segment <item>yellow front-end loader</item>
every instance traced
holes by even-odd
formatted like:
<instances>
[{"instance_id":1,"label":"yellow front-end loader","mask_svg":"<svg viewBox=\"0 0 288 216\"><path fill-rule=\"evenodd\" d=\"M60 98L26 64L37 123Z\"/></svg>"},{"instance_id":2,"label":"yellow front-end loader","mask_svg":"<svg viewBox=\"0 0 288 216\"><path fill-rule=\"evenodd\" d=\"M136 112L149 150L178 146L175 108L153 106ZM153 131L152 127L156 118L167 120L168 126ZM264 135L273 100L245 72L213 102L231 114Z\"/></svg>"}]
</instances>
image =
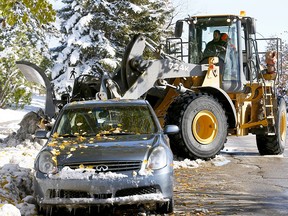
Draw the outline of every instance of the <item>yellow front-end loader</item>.
<instances>
[{"instance_id":1,"label":"yellow front-end loader","mask_svg":"<svg viewBox=\"0 0 288 216\"><path fill-rule=\"evenodd\" d=\"M241 15L206 15L204 16L195 16L177 21L175 29L175 37L167 39L166 44L158 45L148 38L141 34L135 35L127 47L123 57L121 69L113 77L105 74L93 81L93 77L82 77L75 80L72 96L65 97L68 101L91 99L108 99L113 98L126 99L143 98L149 101L163 125L173 124L179 126L180 132L176 134L170 135L171 147L175 154L193 159L207 159L215 157L223 148L228 136L243 136L255 133L258 150L261 155L275 155L283 153L286 140L286 104L283 98L278 94L277 87L281 73L281 40L277 38L264 39L274 44L273 49L262 52L258 51L254 18ZM34 79L38 76L31 76L31 71L40 69L25 62L18 62L17 64L27 78ZM49 80L39 72L42 77L46 86L48 102L54 101L54 105L60 101L54 100ZM86 83L88 87L94 86L90 96L82 94L83 88L80 84ZM220 39L214 44L208 43L213 37L215 31L219 33ZM45 112L51 116L55 114L53 107L46 104Z\"/></svg>"}]
</instances>

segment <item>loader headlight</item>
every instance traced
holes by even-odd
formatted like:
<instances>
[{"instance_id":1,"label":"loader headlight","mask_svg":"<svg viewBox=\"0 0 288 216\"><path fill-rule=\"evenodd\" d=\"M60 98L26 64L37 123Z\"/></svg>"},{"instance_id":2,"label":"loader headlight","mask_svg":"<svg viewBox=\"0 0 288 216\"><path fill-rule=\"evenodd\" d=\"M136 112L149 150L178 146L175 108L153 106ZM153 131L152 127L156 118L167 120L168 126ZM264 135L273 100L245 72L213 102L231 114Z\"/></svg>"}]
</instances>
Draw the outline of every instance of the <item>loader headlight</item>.
<instances>
[{"instance_id":1,"label":"loader headlight","mask_svg":"<svg viewBox=\"0 0 288 216\"><path fill-rule=\"evenodd\" d=\"M54 172L56 168L56 164L52 157L54 156L49 152L47 151L44 151L40 153L38 161L38 165L39 171L46 174L48 173L52 173Z\"/></svg>"},{"instance_id":2,"label":"loader headlight","mask_svg":"<svg viewBox=\"0 0 288 216\"><path fill-rule=\"evenodd\" d=\"M160 169L166 166L167 164L167 157L166 152L164 147L160 146L156 148L155 148L150 155L148 160L147 167L150 169L155 170Z\"/></svg>"}]
</instances>

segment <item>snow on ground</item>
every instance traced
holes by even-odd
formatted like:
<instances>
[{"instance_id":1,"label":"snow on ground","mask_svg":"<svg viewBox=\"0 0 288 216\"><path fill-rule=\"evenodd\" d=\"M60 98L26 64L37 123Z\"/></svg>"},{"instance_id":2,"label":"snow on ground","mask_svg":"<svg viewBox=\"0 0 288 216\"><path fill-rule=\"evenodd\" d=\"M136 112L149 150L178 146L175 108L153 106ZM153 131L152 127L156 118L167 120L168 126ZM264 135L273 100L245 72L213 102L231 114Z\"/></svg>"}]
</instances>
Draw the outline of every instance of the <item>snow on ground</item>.
<instances>
[{"instance_id":1,"label":"snow on ground","mask_svg":"<svg viewBox=\"0 0 288 216\"><path fill-rule=\"evenodd\" d=\"M17 131L20 127L19 124L25 114L31 111L37 112L40 109L44 109L45 104L44 103L45 97L34 95L31 105L27 105L23 110L5 109L0 109L0 215L20 216L20 215L24 216L37 215L36 208L32 195L33 193L32 184L33 166L35 157L42 146L39 144L33 143L28 140L16 146L12 144L3 143L3 140L10 134ZM174 169L189 168L196 168L207 162L202 160L176 159L174 161ZM213 165L218 166L224 165L230 162L223 156L218 156L211 160Z\"/></svg>"},{"instance_id":2,"label":"snow on ground","mask_svg":"<svg viewBox=\"0 0 288 216\"><path fill-rule=\"evenodd\" d=\"M20 128L19 124L25 114L31 111L37 111L41 108L44 109L44 96L34 96L31 105L27 105L23 110L5 109L0 109L0 182L0 215L8 215L15 216L26 215L24 216L36 215L35 205L33 204L32 189L32 172L34 161L34 159L41 147L39 144L32 143L28 140L15 147L7 146L7 144L2 142L8 135L16 131Z\"/></svg>"}]
</instances>

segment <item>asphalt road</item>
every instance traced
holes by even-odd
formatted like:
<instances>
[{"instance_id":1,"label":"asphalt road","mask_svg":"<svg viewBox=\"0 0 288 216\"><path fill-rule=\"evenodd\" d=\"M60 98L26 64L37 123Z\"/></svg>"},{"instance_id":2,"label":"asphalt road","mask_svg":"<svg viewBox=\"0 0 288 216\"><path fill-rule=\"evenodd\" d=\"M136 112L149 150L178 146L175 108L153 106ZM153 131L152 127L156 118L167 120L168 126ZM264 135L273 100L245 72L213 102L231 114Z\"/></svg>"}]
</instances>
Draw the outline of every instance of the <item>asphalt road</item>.
<instances>
[{"instance_id":1,"label":"asphalt road","mask_svg":"<svg viewBox=\"0 0 288 216\"><path fill-rule=\"evenodd\" d=\"M229 137L224 149L220 155L225 157L230 162L221 166L216 166L210 162L206 162L198 168L188 169L181 168L175 170L175 188L174 192L175 206L175 210L173 215L242 215L267 215L271 216L288 215L288 145L283 155L275 156L259 156L254 135L241 137Z\"/></svg>"}]
</instances>

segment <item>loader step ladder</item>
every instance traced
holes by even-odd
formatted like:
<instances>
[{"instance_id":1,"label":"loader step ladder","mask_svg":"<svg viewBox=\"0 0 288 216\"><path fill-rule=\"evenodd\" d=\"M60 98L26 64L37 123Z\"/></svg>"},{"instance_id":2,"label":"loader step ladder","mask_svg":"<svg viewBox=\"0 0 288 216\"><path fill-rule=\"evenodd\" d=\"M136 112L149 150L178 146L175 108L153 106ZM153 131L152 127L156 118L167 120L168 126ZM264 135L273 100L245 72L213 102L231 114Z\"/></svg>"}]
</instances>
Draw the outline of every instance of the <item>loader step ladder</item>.
<instances>
[{"instance_id":1,"label":"loader step ladder","mask_svg":"<svg viewBox=\"0 0 288 216\"><path fill-rule=\"evenodd\" d=\"M264 96L264 108L265 106L264 112L268 123L267 130L267 135L275 135L275 120L274 111L273 98L272 89L272 85L268 85L264 84L263 88Z\"/></svg>"}]
</instances>

